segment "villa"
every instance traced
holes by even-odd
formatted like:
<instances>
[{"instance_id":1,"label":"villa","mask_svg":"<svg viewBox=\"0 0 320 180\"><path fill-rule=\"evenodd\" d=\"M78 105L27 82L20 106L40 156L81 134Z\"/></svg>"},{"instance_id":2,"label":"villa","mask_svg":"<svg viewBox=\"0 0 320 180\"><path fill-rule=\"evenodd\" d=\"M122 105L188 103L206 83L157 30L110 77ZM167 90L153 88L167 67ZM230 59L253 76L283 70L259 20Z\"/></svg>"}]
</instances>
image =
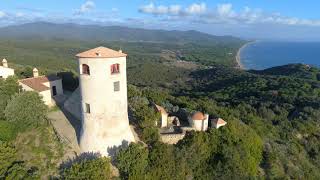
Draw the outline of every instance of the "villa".
<instances>
[{"instance_id":1,"label":"villa","mask_svg":"<svg viewBox=\"0 0 320 180\"><path fill-rule=\"evenodd\" d=\"M39 72L35 67L33 70L33 77L31 78L23 79L19 81L19 85L21 86L23 91L34 91L39 93L42 97L44 102L47 106L51 107L55 105L55 100L54 102L53 98L58 95L63 95L62 81L61 78L55 75L43 76L39 76Z\"/></svg>"}]
</instances>

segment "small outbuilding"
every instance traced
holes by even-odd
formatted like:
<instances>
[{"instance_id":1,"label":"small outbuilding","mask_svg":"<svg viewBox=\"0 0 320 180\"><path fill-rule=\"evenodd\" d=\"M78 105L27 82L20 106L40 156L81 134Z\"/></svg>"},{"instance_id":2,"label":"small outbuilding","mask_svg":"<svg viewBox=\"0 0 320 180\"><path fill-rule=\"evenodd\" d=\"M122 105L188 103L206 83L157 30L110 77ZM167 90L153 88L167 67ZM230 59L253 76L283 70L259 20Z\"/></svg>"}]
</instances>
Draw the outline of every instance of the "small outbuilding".
<instances>
[{"instance_id":1,"label":"small outbuilding","mask_svg":"<svg viewBox=\"0 0 320 180\"><path fill-rule=\"evenodd\" d=\"M154 104L155 109L161 114L160 125L161 128L167 127L168 125L168 115L169 115L163 107L156 104Z\"/></svg>"},{"instance_id":2,"label":"small outbuilding","mask_svg":"<svg viewBox=\"0 0 320 180\"><path fill-rule=\"evenodd\" d=\"M212 127L217 129L221 127L226 125L227 123L227 122L220 118L215 118L217 119L212 119L211 122Z\"/></svg>"},{"instance_id":3,"label":"small outbuilding","mask_svg":"<svg viewBox=\"0 0 320 180\"><path fill-rule=\"evenodd\" d=\"M12 69L8 67L8 63L6 59L3 59L2 62L2 66L0 66L0 80L1 78L5 79L10 76L13 76L14 74L14 69Z\"/></svg>"},{"instance_id":4,"label":"small outbuilding","mask_svg":"<svg viewBox=\"0 0 320 180\"><path fill-rule=\"evenodd\" d=\"M35 91L39 93L42 97L44 102L47 106L51 107L55 105L55 101L52 98L58 95L63 95L62 81L61 78L55 75L43 76L39 76L39 72L35 67L33 70L33 77L31 78L23 79L19 81L19 85L21 86L23 91Z\"/></svg>"},{"instance_id":5,"label":"small outbuilding","mask_svg":"<svg viewBox=\"0 0 320 180\"><path fill-rule=\"evenodd\" d=\"M209 115L207 114L205 114L201 112L195 112L197 113L193 113L192 116L189 117L189 122L190 126L196 130L197 131L206 131L208 128L208 123Z\"/></svg>"}]
</instances>

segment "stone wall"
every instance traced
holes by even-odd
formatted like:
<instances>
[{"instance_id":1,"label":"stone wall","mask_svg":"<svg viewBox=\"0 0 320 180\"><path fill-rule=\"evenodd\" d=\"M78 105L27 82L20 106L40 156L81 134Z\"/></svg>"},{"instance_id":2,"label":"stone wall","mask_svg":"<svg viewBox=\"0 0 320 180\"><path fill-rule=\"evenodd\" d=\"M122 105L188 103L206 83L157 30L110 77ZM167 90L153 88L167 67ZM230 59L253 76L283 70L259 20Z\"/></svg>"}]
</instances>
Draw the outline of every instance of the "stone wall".
<instances>
[{"instance_id":1,"label":"stone wall","mask_svg":"<svg viewBox=\"0 0 320 180\"><path fill-rule=\"evenodd\" d=\"M181 140L185 137L185 133L181 133L183 134L169 134L161 135L161 141L164 143L171 144L175 144L180 140Z\"/></svg>"},{"instance_id":2,"label":"stone wall","mask_svg":"<svg viewBox=\"0 0 320 180\"><path fill-rule=\"evenodd\" d=\"M178 141L182 140L185 136L187 134L185 133L189 131L193 131L196 129L192 127L181 127L182 133L176 134L162 134L161 133L160 138L163 143L171 144L175 144L179 142Z\"/></svg>"}]
</instances>

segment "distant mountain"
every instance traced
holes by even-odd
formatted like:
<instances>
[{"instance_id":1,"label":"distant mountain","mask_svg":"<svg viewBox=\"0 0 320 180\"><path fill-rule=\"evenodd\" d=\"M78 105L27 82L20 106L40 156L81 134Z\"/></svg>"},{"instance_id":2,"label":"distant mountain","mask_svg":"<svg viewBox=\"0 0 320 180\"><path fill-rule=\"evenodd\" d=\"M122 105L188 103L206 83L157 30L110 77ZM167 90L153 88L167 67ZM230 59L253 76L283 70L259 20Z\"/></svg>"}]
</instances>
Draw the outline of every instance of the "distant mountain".
<instances>
[{"instance_id":1,"label":"distant mountain","mask_svg":"<svg viewBox=\"0 0 320 180\"><path fill-rule=\"evenodd\" d=\"M237 43L242 41L238 38L230 36L215 36L203 33L196 31L176 31L156 30L152 30L114 26L83 25L73 24L56 24L44 22L39 22L33 23L6 27L0 28L0 39L63 39L72 40L95 41L141 41L162 42L185 43L215 43L220 44Z\"/></svg>"}]
</instances>

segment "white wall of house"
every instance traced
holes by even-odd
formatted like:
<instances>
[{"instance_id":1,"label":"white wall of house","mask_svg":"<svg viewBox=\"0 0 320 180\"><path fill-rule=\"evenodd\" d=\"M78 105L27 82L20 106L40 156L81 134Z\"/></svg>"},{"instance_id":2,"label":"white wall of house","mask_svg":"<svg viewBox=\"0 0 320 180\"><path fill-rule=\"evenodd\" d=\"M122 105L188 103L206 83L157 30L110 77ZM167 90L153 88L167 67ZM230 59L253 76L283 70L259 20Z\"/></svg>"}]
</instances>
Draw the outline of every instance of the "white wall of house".
<instances>
[{"instance_id":1,"label":"white wall of house","mask_svg":"<svg viewBox=\"0 0 320 180\"><path fill-rule=\"evenodd\" d=\"M168 125L168 114L166 113L161 113L161 128L167 127Z\"/></svg>"},{"instance_id":2,"label":"white wall of house","mask_svg":"<svg viewBox=\"0 0 320 180\"><path fill-rule=\"evenodd\" d=\"M50 90L46 90L48 91L39 92L40 97L41 96L44 103L45 104L50 107L54 106L56 104L52 101L51 94ZM19 83L19 84L22 88L23 91L33 91L35 90L26 85L20 82Z\"/></svg>"},{"instance_id":3,"label":"white wall of house","mask_svg":"<svg viewBox=\"0 0 320 180\"><path fill-rule=\"evenodd\" d=\"M52 98L53 96L53 92L52 87L55 86L56 86L57 91L57 95L61 95L63 94L62 81L63 80L57 80L55 81L48 82L43 84L51 89L45 91L39 92L44 102L47 106L52 107L56 105L54 100ZM19 84L22 88L22 90L27 91L33 91L35 90L26 85L20 82L19 83Z\"/></svg>"},{"instance_id":4,"label":"white wall of house","mask_svg":"<svg viewBox=\"0 0 320 180\"><path fill-rule=\"evenodd\" d=\"M57 91L57 95L62 95L63 93L62 81L60 78L59 80L51 81L43 84L46 85L44 86L50 87L51 92L51 96L53 96L53 87L55 86Z\"/></svg>"},{"instance_id":5,"label":"white wall of house","mask_svg":"<svg viewBox=\"0 0 320 180\"><path fill-rule=\"evenodd\" d=\"M206 131L208 128L208 123L209 115L207 114L205 114L205 119L201 120L192 120L192 122L191 126L197 131Z\"/></svg>"},{"instance_id":6,"label":"white wall of house","mask_svg":"<svg viewBox=\"0 0 320 180\"><path fill-rule=\"evenodd\" d=\"M51 92L50 90L46 90L46 91L39 92L40 96L42 96L42 98L45 104L50 107L53 107L55 104L54 100L52 99Z\"/></svg>"},{"instance_id":7,"label":"white wall of house","mask_svg":"<svg viewBox=\"0 0 320 180\"><path fill-rule=\"evenodd\" d=\"M14 69L8 68L1 66L0 67L0 79L1 77L5 79L10 76L13 76L14 74Z\"/></svg>"},{"instance_id":8,"label":"white wall of house","mask_svg":"<svg viewBox=\"0 0 320 180\"><path fill-rule=\"evenodd\" d=\"M108 156L112 153L112 149L121 145L124 143L129 143L134 141L134 137L129 126L127 98L127 86L126 63L126 57L120 57L118 58L80 58L78 64L80 75L80 87L82 110L82 129L80 141L80 147L82 152L98 152L104 156ZM111 74L110 66L113 64L120 64L120 73L116 74ZM87 64L90 68L90 75L82 74L82 64ZM120 85L120 91L114 92L114 83L119 81ZM86 104L90 104L90 113L86 113Z\"/></svg>"}]
</instances>

